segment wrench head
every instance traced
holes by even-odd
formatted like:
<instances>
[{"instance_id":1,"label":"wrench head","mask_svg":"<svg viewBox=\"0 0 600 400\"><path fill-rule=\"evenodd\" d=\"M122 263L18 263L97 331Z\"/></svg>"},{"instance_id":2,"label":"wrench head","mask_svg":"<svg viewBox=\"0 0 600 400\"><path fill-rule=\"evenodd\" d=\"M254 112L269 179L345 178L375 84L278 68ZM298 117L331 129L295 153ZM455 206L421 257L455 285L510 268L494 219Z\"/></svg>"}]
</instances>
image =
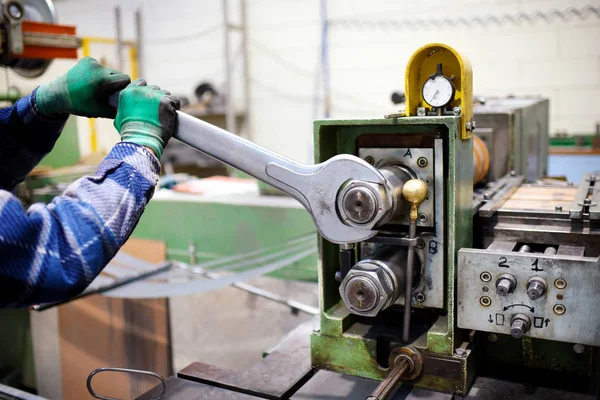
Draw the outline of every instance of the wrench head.
<instances>
[{"instance_id":1,"label":"wrench head","mask_svg":"<svg viewBox=\"0 0 600 400\"><path fill-rule=\"evenodd\" d=\"M334 157L305 171L292 171L274 162L267 165L267 174L273 178L295 189L296 198L305 206L310 213L320 234L328 241L339 244L361 242L374 236L378 233L373 228L381 217L381 212L372 220L363 225L345 221L338 207L338 198L348 182L364 182L370 185L380 185L385 189L385 178L378 170L360 158L351 155L343 154ZM385 198L378 201L384 202Z\"/></svg>"}]
</instances>

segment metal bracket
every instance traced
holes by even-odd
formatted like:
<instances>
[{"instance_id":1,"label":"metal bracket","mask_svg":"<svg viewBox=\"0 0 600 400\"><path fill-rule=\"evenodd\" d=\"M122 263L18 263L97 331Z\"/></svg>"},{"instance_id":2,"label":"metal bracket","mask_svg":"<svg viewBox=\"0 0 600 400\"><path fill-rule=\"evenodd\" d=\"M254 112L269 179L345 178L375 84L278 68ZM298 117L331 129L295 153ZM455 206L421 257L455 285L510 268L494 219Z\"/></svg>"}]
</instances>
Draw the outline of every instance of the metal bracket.
<instances>
[{"instance_id":1,"label":"metal bracket","mask_svg":"<svg viewBox=\"0 0 600 400\"><path fill-rule=\"evenodd\" d=\"M10 0L5 2L3 11L3 15L8 22L8 52L12 54L22 54L24 49L24 42L21 22L24 16L25 10L23 4L17 0Z\"/></svg>"},{"instance_id":2,"label":"metal bracket","mask_svg":"<svg viewBox=\"0 0 600 400\"><path fill-rule=\"evenodd\" d=\"M586 173L583 178L580 184L578 191L569 208L569 217L573 220L575 219L580 220L587 217L591 220L600 220L600 182L596 181L597 177L597 173Z\"/></svg>"}]
</instances>

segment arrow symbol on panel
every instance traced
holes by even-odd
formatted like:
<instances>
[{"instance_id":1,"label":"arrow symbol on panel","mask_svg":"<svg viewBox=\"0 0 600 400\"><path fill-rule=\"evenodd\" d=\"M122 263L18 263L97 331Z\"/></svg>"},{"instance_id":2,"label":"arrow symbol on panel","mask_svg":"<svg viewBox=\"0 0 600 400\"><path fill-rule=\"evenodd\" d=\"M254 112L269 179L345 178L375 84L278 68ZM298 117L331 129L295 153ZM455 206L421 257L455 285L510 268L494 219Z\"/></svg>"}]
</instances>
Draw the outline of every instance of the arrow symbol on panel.
<instances>
[{"instance_id":1,"label":"arrow symbol on panel","mask_svg":"<svg viewBox=\"0 0 600 400\"><path fill-rule=\"evenodd\" d=\"M488 322L492 323L493 321L491 314L489 314Z\"/></svg>"},{"instance_id":2,"label":"arrow symbol on panel","mask_svg":"<svg viewBox=\"0 0 600 400\"><path fill-rule=\"evenodd\" d=\"M551 320L547 319L543 322L545 322L545 327L548 327L548 325L550 321Z\"/></svg>"},{"instance_id":3,"label":"arrow symbol on panel","mask_svg":"<svg viewBox=\"0 0 600 400\"><path fill-rule=\"evenodd\" d=\"M531 313L534 313L534 307L531 307L524 304L511 304L513 305L505 306L503 309L503 311L506 311L511 308L516 307L524 307L529 309Z\"/></svg>"}]
</instances>

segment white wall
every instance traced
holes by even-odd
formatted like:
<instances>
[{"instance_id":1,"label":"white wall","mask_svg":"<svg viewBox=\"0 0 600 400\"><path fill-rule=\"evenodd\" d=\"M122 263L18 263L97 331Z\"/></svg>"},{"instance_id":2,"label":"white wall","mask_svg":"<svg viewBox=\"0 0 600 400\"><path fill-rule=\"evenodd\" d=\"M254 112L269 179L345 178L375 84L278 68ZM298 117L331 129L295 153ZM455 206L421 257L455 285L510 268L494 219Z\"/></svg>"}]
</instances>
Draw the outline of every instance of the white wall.
<instances>
[{"instance_id":1,"label":"white wall","mask_svg":"<svg viewBox=\"0 0 600 400\"><path fill-rule=\"evenodd\" d=\"M356 29L331 27L329 38L330 71L332 92L332 118L380 116L395 109L389 99L392 90L403 89L404 69L409 57L420 45L435 41L448 43L468 56L473 64L475 93L483 96L526 95L543 95L551 98L551 131L590 132L600 117L595 101L600 95L600 19L589 18L585 21L524 23L520 26L511 25L416 29ZM248 6L252 140L299 160L312 160L312 119L323 116L320 95L315 109L315 85L318 81L320 46L319 0L246 0ZM222 14L221 1L165 0L124 0L120 1L60 0L55 2L61 22L78 25L79 35L114 37L114 5L120 4L123 10L124 31L126 38L134 38L133 12L138 6L143 8L143 32L146 41L142 58L147 79L174 92L191 96L196 85L203 80L211 80L219 86L224 81ZM468 17L578 7L588 4L598 5L597 0L425 0L419 2L382 0L328 0L329 19L408 19ZM108 121L100 127L105 139L101 146L106 150L118 137ZM238 41L234 40L232 47L238 77L241 71ZM234 86L236 104L241 107L241 84L238 78ZM230 0L232 17L238 15L237 0ZM105 57L110 63L110 49L104 49ZM43 79L50 79L52 74L48 72ZM70 64L62 61L61 69Z\"/></svg>"}]
</instances>

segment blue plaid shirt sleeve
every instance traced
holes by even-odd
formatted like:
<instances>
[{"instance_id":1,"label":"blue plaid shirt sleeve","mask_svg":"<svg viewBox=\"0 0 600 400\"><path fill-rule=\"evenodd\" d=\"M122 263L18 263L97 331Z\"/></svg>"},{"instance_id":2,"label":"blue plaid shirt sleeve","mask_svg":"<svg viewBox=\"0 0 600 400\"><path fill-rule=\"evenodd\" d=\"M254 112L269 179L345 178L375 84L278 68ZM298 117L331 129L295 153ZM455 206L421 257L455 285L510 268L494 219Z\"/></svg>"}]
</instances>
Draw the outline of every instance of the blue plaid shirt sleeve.
<instances>
[{"instance_id":1,"label":"blue plaid shirt sleeve","mask_svg":"<svg viewBox=\"0 0 600 400\"><path fill-rule=\"evenodd\" d=\"M50 153L64 126L69 114L60 115L53 119L44 118L39 112L35 101L37 89L29 95L17 101L13 106L0 109L0 189L10 190L24 179L49 151Z\"/></svg>"},{"instance_id":2,"label":"blue plaid shirt sleeve","mask_svg":"<svg viewBox=\"0 0 600 400\"><path fill-rule=\"evenodd\" d=\"M156 157L143 147L132 143L122 142L116 145L100 165L94 176L81 178L68 187L62 196L58 196L49 205L35 204L25 211L17 198L7 191L0 190L0 307L16 307L56 301L74 296L84 290L116 253L128 238L135 227L147 203L153 195L160 171L160 165Z\"/></svg>"}]
</instances>

